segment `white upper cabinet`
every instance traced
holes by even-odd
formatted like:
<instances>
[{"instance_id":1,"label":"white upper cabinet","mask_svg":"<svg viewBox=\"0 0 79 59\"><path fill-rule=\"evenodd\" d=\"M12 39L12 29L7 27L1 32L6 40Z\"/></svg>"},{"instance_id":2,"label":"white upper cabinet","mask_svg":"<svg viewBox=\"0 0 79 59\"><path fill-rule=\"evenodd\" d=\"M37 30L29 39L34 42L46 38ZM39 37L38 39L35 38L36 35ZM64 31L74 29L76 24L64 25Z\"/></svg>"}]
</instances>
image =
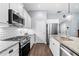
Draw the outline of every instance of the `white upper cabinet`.
<instances>
[{"instance_id":1,"label":"white upper cabinet","mask_svg":"<svg viewBox=\"0 0 79 59\"><path fill-rule=\"evenodd\" d=\"M31 18L29 14L28 15L28 21L27 19L28 23L27 21L27 27L30 28L31 28Z\"/></svg>"},{"instance_id":2,"label":"white upper cabinet","mask_svg":"<svg viewBox=\"0 0 79 59\"><path fill-rule=\"evenodd\" d=\"M31 28L31 18L27 11L24 9L24 13L25 25L26 28Z\"/></svg>"},{"instance_id":3,"label":"white upper cabinet","mask_svg":"<svg viewBox=\"0 0 79 59\"><path fill-rule=\"evenodd\" d=\"M22 17L23 15L23 4L21 3L10 3L10 9L12 9L19 13Z\"/></svg>"},{"instance_id":4,"label":"white upper cabinet","mask_svg":"<svg viewBox=\"0 0 79 59\"><path fill-rule=\"evenodd\" d=\"M12 9L16 11L17 12L22 12L23 8L23 4L21 3L10 3L10 9Z\"/></svg>"},{"instance_id":5,"label":"white upper cabinet","mask_svg":"<svg viewBox=\"0 0 79 59\"><path fill-rule=\"evenodd\" d=\"M7 3L0 3L0 22L3 23L7 23L8 19L8 14L9 4Z\"/></svg>"},{"instance_id":6,"label":"white upper cabinet","mask_svg":"<svg viewBox=\"0 0 79 59\"><path fill-rule=\"evenodd\" d=\"M28 19L28 15L26 11L25 10L24 8L24 15L25 23L25 27L27 27Z\"/></svg>"}]
</instances>

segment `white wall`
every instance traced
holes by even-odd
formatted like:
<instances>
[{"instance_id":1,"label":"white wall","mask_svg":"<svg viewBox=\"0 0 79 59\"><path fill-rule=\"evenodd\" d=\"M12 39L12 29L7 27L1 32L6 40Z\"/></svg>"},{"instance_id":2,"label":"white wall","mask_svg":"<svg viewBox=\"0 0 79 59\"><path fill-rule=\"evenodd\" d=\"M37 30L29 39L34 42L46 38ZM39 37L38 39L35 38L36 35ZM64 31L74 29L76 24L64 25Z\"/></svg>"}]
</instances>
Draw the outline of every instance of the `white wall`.
<instances>
[{"instance_id":1,"label":"white wall","mask_svg":"<svg viewBox=\"0 0 79 59\"><path fill-rule=\"evenodd\" d=\"M36 36L36 42L41 43L46 43L46 26L47 14L45 11L34 11L32 12L31 10L30 14L32 18L32 28L35 32Z\"/></svg>"},{"instance_id":2,"label":"white wall","mask_svg":"<svg viewBox=\"0 0 79 59\"><path fill-rule=\"evenodd\" d=\"M73 16L72 20L69 22L67 26L69 26L70 27L68 31L68 35L73 36L78 36L79 23L79 14L72 14Z\"/></svg>"},{"instance_id":3,"label":"white wall","mask_svg":"<svg viewBox=\"0 0 79 59\"><path fill-rule=\"evenodd\" d=\"M69 28L67 32L68 37L69 36L72 36L77 37L78 36L78 32L77 32L79 28L79 14L72 14L72 20L64 23L61 25L61 34L63 35L67 33L65 32L66 30L67 25ZM66 26L63 25L66 24Z\"/></svg>"},{"instance_id":4,"label":"white wall","mask_svg":"<svg viewBox=\"0 0 79 59\"><path fill-rule=\"evenodd\" d=\"M77 31L79 28L79 14L75 13L77 14L71 14L73 15L72 20L73 21L65 22L60 26L62 36L63 35L65 35L66 33L66 27L68 26L69 27L70 27L68 31L67 31L67 35L71 36L75 36L74 37L78 35L77 32ZM62 16L64 15L62 14L48 14L48 17L46 18L50 19L54 19L59 18L60 22L64 20L65 20ZM68 25L66 26L65 25L66 23ZM67 14L66 13L66 15L67 15Z\"/></svg>"}]
</instances>

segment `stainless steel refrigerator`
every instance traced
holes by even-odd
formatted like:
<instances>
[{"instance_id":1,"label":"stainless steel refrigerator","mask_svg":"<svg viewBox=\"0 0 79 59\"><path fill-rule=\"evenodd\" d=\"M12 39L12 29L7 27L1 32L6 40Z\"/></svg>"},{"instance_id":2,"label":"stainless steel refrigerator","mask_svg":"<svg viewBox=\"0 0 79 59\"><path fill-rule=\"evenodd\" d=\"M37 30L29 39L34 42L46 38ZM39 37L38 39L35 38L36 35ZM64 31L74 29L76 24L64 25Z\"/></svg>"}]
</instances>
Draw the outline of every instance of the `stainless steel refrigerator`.
<instances>
[{"instance_id":1,"label":"stainless steel refrigerator","mask_svg":"<svg viewBox=\"0 0 79 59\"><path fill-rule=\"evenodd\" d=\"M49 44L49 39L50 41L49 37L52 35L53 36L54 35L58 35L59 31L59 24L57 23L49 23L47 24L46 25L46 41L48 46Z\"/></svg>"}]
</instances>

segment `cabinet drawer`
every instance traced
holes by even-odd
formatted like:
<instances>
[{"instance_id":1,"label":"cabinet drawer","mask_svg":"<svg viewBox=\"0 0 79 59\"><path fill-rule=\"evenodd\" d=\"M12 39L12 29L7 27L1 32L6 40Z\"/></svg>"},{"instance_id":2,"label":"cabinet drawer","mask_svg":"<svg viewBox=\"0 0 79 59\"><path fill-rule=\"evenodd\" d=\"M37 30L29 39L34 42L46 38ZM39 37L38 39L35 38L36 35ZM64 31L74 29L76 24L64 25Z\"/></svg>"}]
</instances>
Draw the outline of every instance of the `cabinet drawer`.
<instances>
[{"instance_id":1,"label":"cabinet drawer","mask_svg":"<svg viewBox=\"0 0 79 59\"><path fill-rule=\"evenodd\" d=\"M16 50L19 50L19 43L15 45L10 48L9 48L0 54L0 56L9 56L13 54L14 52L17 53Z\"/></svg>"},{"instance_id":2,"label":"cabinet drawer","mask_svg":"<svg viewBox=\"0 0 79 59\"><path fill-rule=\"evenodd\" d=\"M12 56L19 56L19 49L15 49L17 50L15 51L11 54L9 55Z\"/></svg>"}]
</instances>

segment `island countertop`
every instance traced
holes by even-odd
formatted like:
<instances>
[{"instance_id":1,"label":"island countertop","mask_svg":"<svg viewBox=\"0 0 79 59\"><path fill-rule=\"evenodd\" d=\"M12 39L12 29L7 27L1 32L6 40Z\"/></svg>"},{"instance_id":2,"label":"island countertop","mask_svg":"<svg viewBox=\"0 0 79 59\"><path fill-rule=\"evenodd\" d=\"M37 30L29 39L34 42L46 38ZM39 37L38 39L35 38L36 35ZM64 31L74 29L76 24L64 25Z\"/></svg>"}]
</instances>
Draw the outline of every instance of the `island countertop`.
<instances>
[{"instance_id":1,"label":"island countertop","mask_svg":"<svg viewBox=\"0 0 79 59\"><path fill-rule=\"evenodd\" d=\"M59 43L65 46L74 52L78 55L79 55L79 40L78 39L76 40L65 40L68 38L62 38L59 36L51 36L51 38L53 38L57 40L59 42L61 42Z\"/></svg>"}]
</instances>

